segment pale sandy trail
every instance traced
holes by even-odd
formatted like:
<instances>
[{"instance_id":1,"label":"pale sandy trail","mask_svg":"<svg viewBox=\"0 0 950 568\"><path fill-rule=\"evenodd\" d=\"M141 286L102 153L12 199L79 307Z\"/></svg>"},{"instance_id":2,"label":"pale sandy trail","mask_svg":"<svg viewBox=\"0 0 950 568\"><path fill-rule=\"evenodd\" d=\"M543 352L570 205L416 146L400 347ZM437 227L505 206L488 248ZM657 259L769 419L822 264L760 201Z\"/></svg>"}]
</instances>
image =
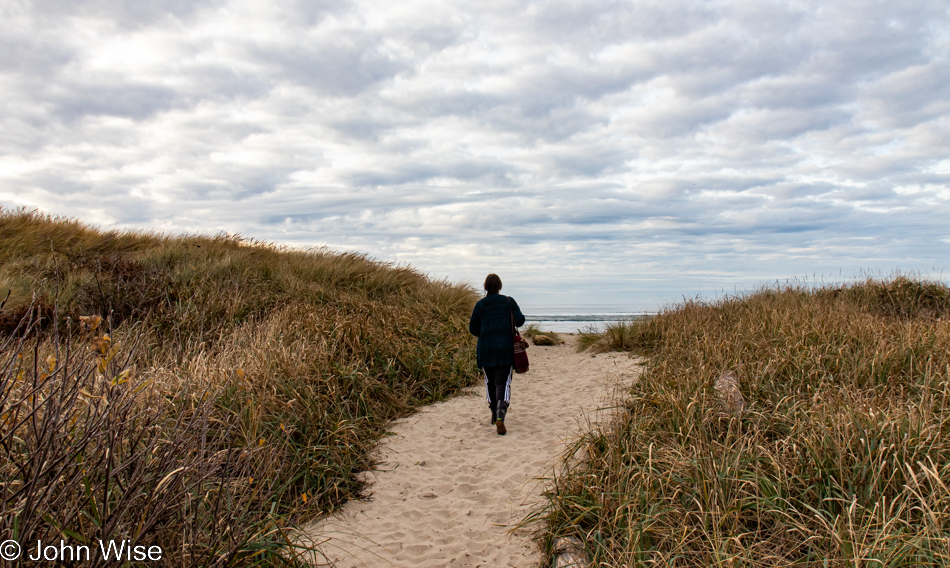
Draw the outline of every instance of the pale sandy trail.
<instances>
[{"instance_id":1,"label":"pale sandy trail","mask_svg":"<svg viewBox=\"0 0 950 568\"><path fill-rule=\"evenodd\" d=\"M528 351L531 363L530 373L514 376L506 436L498 436L491 422L483 385L460 396L422 409L410 417L394 422L378 451L378 469L367 474L371 499L350 502L338 513L307 528L308 535L339 567L537 567L541 558L528 527L512 529L541 503L541 493L568 441L579 433L583 424L602 420L611 410L597 410L611 406L617 385L629 384L639 371L636 361L623 354L588 355L575 353L573 336L564 336L568 344L556 347L532 346Z\"/></svg>"}]
</instances>

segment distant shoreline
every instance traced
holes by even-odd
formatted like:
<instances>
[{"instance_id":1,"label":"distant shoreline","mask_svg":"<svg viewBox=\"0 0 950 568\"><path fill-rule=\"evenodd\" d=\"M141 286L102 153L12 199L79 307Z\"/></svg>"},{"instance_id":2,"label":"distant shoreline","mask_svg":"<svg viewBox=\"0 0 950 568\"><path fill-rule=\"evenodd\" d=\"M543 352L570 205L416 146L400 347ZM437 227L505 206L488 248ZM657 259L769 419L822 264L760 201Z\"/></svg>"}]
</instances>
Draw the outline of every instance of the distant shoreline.
<instances>
[{"instance_id":1,"label":"distant shoreline","mask_svg":"<svg viewBox=\"0 0 950 568\"><path fill-rule=\"evenodd\" d=\"M590 331L601 332L609 324L624 321L634 321L646 319L652 316L656 313L645 312L606 313L594 313L552 314L551 313L525 314L526 324L534 324L544 331L553 331L559 333L575 333L579 331Z\"/></svg>"}]
</instances>

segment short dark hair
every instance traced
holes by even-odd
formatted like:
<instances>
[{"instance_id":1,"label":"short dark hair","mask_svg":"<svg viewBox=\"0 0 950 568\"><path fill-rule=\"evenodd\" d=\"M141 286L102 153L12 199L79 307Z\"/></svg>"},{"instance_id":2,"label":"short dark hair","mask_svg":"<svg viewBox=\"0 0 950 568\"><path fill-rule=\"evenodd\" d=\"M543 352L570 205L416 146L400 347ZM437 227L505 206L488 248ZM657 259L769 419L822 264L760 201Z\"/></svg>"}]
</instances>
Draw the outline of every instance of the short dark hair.
<instances>
[{"instance_id":1,"label":"short dark hair","mask_svg":"<svg viewBox=\"0 0 950 568\"><path fill-rule=\"evenodd\" d=\"M484 284L484 289L490 294L496 294L501 290L502 286L502 282L500 278L497 274L491 273L486 278Z\"/></svg>"}]
</instances>

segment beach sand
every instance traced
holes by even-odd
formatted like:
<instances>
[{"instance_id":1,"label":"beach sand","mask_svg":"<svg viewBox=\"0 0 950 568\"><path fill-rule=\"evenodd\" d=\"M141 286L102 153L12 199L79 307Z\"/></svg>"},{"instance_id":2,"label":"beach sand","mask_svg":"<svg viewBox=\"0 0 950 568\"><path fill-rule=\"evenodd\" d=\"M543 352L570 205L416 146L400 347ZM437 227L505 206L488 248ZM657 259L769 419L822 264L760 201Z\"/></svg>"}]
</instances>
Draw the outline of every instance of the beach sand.
<instances>
[{"instance_id":1,"label":"beach sand","mask_svg":"<svg viewBox=\"0 0 950 568\"><path fill-rule=\"evenodd\" d=\"M543 502L541 494L567 445L588 423L606 419L614 405L618 386L629 385L639 373L638 361L620 353L596 355L575 352L576 337L564 334L567 344L554 347L530 346L530 372L514 375L506 436L499 436L492 425L483 384L451 399L424 408L411 416L394 422L376 452L377 468L364 474L370 485L368 499L348 502L339 512L306 528L306 540L317 544L321 553L341 567L537 567L542 557L531 535L538 525L517 526ZM316 558L315 565L327 565L326 559Z\"/></svg>"}]
</instances>

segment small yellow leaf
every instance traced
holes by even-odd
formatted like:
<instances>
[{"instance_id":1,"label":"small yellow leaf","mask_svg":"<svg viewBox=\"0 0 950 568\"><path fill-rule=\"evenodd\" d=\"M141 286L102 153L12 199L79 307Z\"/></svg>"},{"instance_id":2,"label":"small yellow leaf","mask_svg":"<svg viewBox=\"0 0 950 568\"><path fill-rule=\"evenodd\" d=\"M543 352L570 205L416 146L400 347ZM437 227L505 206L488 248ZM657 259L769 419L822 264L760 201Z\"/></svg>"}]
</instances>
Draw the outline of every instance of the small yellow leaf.
<instances>
[{"instance_id":1,"label":"small yellow leaf","mask_svg":"<svg viewBox=\"0 0 950 568\"><path fill-rule=\"evenodd\" d=\"M241 380L245 380L245 374L242 368L237 368L235 372L236 377Z\"/></svg>"},{"instance_id":2,"label":"small yellow leaf","mask_svg":"<svg viewBox=\"0 0 950 568\"><path fill-rule=\"evenodd\" d=\"M100 324L102 320L101 316L97 316L80 316L79 318L81 327L83 331L90 334L96 331Z\"/></svg>"},{"instance_id":3,"label":"small yellow leaf","mask_svg":"<svg viewBox=\"0 0 950 568\"><path fill-rule=\"evenodd\" d=\"M265 443L265 439L263 438L262 437L259 441L259 446L263 446Z\"/></svg>"},{"instance_id":4,"label":"small yellow leaf","mask_svg":"<svg viewBox=\"0 0 950 568\"><path fill-rule=\"evenodd\" d=\"M302 497L303 503L307 503L308 498L306 493L305 491L302 495Z\"/></svg>"},{"instance_id":5,"label":"small yellow leaf","mask_svg":"<svg viewBox=\"0 0 950 568\"><path fill-rule=\"evenodd\" d=\"M110 347L111 343L111 339L108 334L107 334L99 338L94 339L91 345L92 349L100 355L100 357L105 357Z\"/></svg>"},{"instance_id":6,"label":"small yellow leaf","mask_svg":"<svg viewBox=\"0 0 950 568\"><path fill-rule=\"evenodd\" d=\"M50 373L51 372L55 369L56 365L56 359L55 355L50 355L46 360Z\"/></svg>"}]
</instances>

